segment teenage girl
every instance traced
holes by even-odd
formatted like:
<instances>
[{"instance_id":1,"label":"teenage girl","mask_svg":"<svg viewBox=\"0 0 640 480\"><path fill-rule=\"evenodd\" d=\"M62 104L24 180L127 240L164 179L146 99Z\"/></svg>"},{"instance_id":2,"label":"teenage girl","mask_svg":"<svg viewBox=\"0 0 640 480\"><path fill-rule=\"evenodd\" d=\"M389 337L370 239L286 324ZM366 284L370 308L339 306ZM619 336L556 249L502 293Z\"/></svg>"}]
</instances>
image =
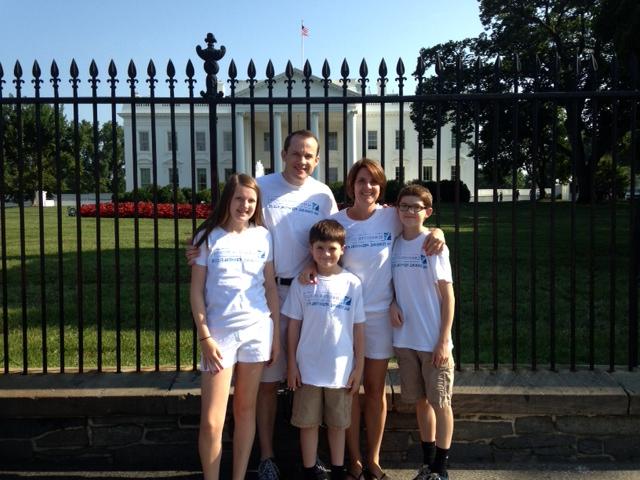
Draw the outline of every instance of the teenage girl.
<instances>
[{"instance_id":1,"label":"teenage girl","mask_svg":"<svg viewBox=\"0 0 640 480\"><path fill-rule=\"evenodd\" d=\"M191 308L201 347L201 416L199 438L199 451L205 480L219 479L223 431L232 376L234 380L233 410L235 427L233 437L233 480L244 480L255 433L256 411L256 398L264 365L275 361L279 350L279 303L274 274L271 236L263 224L258 185L252 177L244 174L234 174L227 181L218 205L196 232L194 244L201 252L192 269L190 293Z\"/></svg>"}]
</instances>

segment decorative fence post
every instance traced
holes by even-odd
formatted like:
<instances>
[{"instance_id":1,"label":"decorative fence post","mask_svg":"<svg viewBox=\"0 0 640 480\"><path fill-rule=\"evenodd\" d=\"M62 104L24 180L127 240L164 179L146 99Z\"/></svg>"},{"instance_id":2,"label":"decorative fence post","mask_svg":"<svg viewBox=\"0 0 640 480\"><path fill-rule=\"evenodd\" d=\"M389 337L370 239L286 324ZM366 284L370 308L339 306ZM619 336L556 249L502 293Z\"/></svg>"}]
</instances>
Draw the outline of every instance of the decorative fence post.
<instances>
[{"instance_id":1,"label":"decorative fence post","mask_svg":"<svg viewBox=\"0 0 640 480\"><path fill-rule=\"evenodd\" d=\"M222 59L226 52L225 45L215 50L214 45L217 41L215 37L212 33L208 33L205 39L207 47L203 49L199 46L196 46L197 55L204 60L204 69L207 74L206 81L206 91L200 91L202 97L209 101L209 130L211 182L212 196L212 202L215 204L219 198L218 161L217 163L217 99L222 98L223 92L217 92L217 79L216 75L219 71L218 60Z\"/></svg>"}]
</instances>

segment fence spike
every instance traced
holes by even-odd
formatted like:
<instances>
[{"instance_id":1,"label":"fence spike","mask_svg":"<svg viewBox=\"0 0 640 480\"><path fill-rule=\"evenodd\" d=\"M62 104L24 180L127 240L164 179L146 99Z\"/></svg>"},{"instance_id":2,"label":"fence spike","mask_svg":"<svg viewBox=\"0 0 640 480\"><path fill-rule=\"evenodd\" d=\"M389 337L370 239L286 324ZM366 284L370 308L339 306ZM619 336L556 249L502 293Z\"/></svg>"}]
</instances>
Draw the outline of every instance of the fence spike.
<instances>
[{"instance_id":1,"label":"fence spike","mask_svg":"<svg viewBox=\"0 0 640 480\"><path fill-rule=\"evenodd\" d=\"M312 75L312 69L309 61L307 60L306 60L304 65L303 72L306 79L310 79L310 78Z\"/></svg>"},{"instance_id":2,"label":"fence spike","mask_svg":"<svg viewBox=\"0 0 640 480\"><path fill-rule=\"evenodd\" d=\"M425 64L422 55L418 55L416 65L415 77L419 78L423 77L426 70Z\"/></svg>"},{"instance_id":3,"label":"fence spike","mask_svg":"<svg viewBox=\"0 0 640 480\"><path fill-rule=\"evenodd\" d=\"M235 63L233 59L232 59L229 66L228 71L228 75L230 80L236 80L237 76L237 68Z\"/></svg>"},{"instance_id":4,"label":"fence spike","mask_svg":"<svg viewBox=\"0 0 640 480\"><path fill-rule=\"evenodd\" d=\"M596 57L592 52L590 56L591 64L592 68L594 72L598 71L598 63Z\"/></svg>"},{"instance_id":5,"label":"fence spike","mask_svg":"<svg viewBox=\"0 0 640 480\"><path fill-rule=\"evenodd\" d=\"M111 59L108 69L108 73L110 77L115 78L117 75L117 68L113 59Z\"/></svg>"},{"instance_id":6,"label":"fence spike","mask_svg":"<svg viewBox=\"0 0 640 480\"><path fill-rule=\"evenodd\" d=\"M378 74L379 74L381 78L383 78L387 76L388 72L387 66L385 61L383 57L379 65Z\"/></svg>"},{"instance_id":7,"label":"fence spike","mask_svg":"<svg viewBox=\"0 0 640 480\"><path fill-rule=\"evenodd\" d=\"M398 74L399 78L404 79L405 69L405 67L403 62L401 58L399 58L396 67L396 73Z\"/></svg>"},{"instance_id":8,"label":"fence spike","mask_svg":"<svg viewBox=\"0 0 640 480\"><path fill-rule=\"evenodd\" d=\"M266 69L266 75L267 79L272 80L274 79L275 73L274 67L272 62L270 58L269 60Z\"/></svg>"},{"instance_id":9,"label":"fence spike","mask_svg":"<svg viewBox=\"0 0 640 480\"><path fill-rule=\"evenodd\" d=\"M134 60L130 60L128 67L128 75L130 78L131 79L135 79L137 72L136 67L133 61Z\"/></svg>"},{"instance_id":10,"label":"fence spike","mask_svg":"<svg viewBox=\"0 0 640 480\"><path fill-rule=\"evenodd\" d=\"M91 77L94 78L98 76L98 70L97 65L94 59L93 58L90 65L89 72Z\"/></svg>"},{"instance_id":11,"label":"fence spike","mask_svg":"<svg viewBox=\"0 0 640 480\"><path fill-rule=\"evenodd\" d=\"M248 77L252 80L255 79L256 74L256 70L255 65L252 59L251 58L248 66L247 73Z\"/></svg>"},{"instance_id":12,"label":"fence spike","mask_svg":"<svg viewBox=\"0 0 640 480\"><path fill-rule=\"evenodd\" d=\"M175 77L176 71L173 63L171 59L169 59L167 66L167 74L169 78L169 79L173 79Z\"/></svg>"},{"instance_id":13,"label":"fence spike","mask_svg":"<svg viewBox=\"0 0 640 480\"><path fill-rule=\"evenodd\" d=\"M147 69L147 74L152 80L156 75L156 69L154 63L152 59L150 59Z\"/></svg>"},{"instance_id":14,"label":"fence spike","mask_svg":"<svg viewBox=\"0 0 640 480\"><path fill-rule=\"evenodd\" d=\"M322 75L325 80L328 80L330 76L330 69L329 64L327 59L325 59L323 64L322 71Z\"/></svg>"},{"instance_id":15,"label":"fence spike","mask_svg":"<svg viewBox=\"0 0 640 480\"><path fill-rule=\"evenodd\" d=\"M32 74L37 80L41 75L41 70L37 60L35 60L33 66L32 70Z\"/></svg>"},{"instance_id":16,"label":"fence spike","mask_svg":"<svg viewBox=\"0 0 640 480\"><path fill-rule=\"evenodd\" d=\"M499 74L502 68L502 61L500 56L499 54L496 58L494 65L494 73Z\"/></svg>"},{"instance_id":17,"label":"fence spike","mask_svg":"<svg viewBox=\"0 0 640 480\"><path fill-rule=\"evenodd\" d=\"M359 72L360 76L362 80L365 80L368 74L368 67L365 59L363 57L363 59L360 65Z\"/></svg>"},{"instance_id":18,"label":"fence spike","mask_svg":"<svg viewBox=\"0 0 640 480\"><path fill-rule=\"evenodd\" d=\"M436 75L440 76L444 73L443 70L443 66L441 57L438 55L436 58L435 67Z\"/></svg>"},{"instance_id":19,"label":"fence spike","mask_svg":"<svg viewBox=\"0 0 640 480\"><path fill-rule=\"evenodd\" d=\"M1 61L0 64L0 80L2 79L4 75L4 72Z\"/></svg>"},{"instance_id":20,"label":"fence spike","mask_svg":"<svg viewBox=\"0 0 640 480\"><path fill-rule=\"evenodd\" d=\"M287 79L291 80L294 74L294 69L290 60L287 63L285 70L285 75L287 78Z\"/></svg>"},{"instance_id":21,"label":"fence spike","mask_svg":"<svg viewBox=\"0 0 640 480\"><path fill-rule=\"evenodd\" d=\"M349 75L350 71L346 58L344 58L341 67L341 75L343 79L347 79Z\"/></svg>"},{"instance_id":22,"label":"fence spike","mask_svg":"<svg viewBox=\"0 0 640 480\"><path fill-rule=\"evenodd\" d=\"M14 75L16 78L17 79L21 79L23 72L21 65L19 61L16 61L16 63L14 67Z\"/></svg>"},{"instance_id":23,"label":"fence spike","mask_svg":"<svg viewBox=\"0 0 640 480\"><path fill-rule=\"evenodd\" d=\"M195 76L195 71L194 66L191 60L189 59L186 66L185 71L186 76L187 74L188 79L193 79L194 74Z\"/></svg>"},{"instance_id":24,"label":"fence spike","mask_svg":"<svg viewBox=\"0 0 640 480\"><path fill-rule=\"evenodd\" d=\"M59 69L55 60L53 60L51 65L50 72L52 78L51 82L58 81L59 81ZM0 79L2 76L0 72L0 74ZM1 67L0 65L0 69L1 71Z\"/></svg>"}]
</instances>

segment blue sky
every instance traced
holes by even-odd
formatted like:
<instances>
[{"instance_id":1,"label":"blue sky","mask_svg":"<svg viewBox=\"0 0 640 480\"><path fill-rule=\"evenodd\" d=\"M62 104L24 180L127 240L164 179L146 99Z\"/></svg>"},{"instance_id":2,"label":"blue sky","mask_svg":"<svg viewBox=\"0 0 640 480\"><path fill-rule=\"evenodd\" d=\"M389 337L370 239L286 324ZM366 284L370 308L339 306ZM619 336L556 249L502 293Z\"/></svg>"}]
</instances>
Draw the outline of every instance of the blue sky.
<instances>
[{"instance_id":1,"label":"blue sky","mask_svg":"<svg viewBox=\"0 0 640 480\"><path fill-rule=\"evenodd\" d=\"M235 59L240 78L245 78L249 59L254 59L259 78L263 78L268 60L272 59L277 74L283 71L289 58L295 67L301 67L301 19L311 32L304 42L304 55L310 62L314 73L319 75L325 58L329 61L333 79L338 77L342 60L346 57L354 77L363 58L367 60L371 77L376 74L381 58L385 59L391 75L400 56L404 60L408 77L413 70L420 47L477 35L483 30L478 17L478 0L427 0L349 1L273 0L269 1L121 0L0 0L0 16L3 20L0 32L0 61L5 73L4 96L13 90L12 78L15 61L20 59L26 80L30 80L33 61L37 59L45 75L44 96L49 90L48 74L52 59L56 60L66 84L71 59L76 58L85 89L91 60L95 58L102 80L99 95L107 95L106 71L110 60L114 60L119 72L119 94L127 95L125 78L128 62L133 59L140 74L145 72L149 59L153 59L161 79L158 86L162 86L168 59L173 61L182 85L187 60L191 59L195 66L199 89L204 87L202 62L195 53L195 45L205 46L204 39L207 32L213 32L219 42L215 46L225 45L227 52L221 63L219 78L225 79L230 59ZM33 86L27 81L24 93L29 96ZM145 83L138 88L144 92Z\"/></svg>"}]
</instances>

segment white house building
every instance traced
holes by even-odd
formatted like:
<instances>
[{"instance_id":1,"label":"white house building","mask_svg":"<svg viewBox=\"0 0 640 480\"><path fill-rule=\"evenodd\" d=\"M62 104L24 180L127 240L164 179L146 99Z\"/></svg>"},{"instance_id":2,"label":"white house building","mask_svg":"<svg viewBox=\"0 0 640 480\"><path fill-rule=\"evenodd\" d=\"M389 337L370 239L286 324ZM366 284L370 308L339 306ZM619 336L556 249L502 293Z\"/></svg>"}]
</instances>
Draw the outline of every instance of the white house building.
<instances>
[{"instance_id":1,"label":"white house building","mask_svg":"<svg viewBox=\"0 0 640 480\"><path fill-rule=\"evenodd\" d=\"M381 104L367 103L364 115L357 83L352 81L346 94L356 102L348 104L345 125L342 103L329 104L329 129L325 129L325 105L313 103L310 107L311 130L319 137L321 147L319 167L314 176L328 183L343 179L344 130L347 134L347 169L358 159L364 156L380 162L382 154ZM250 105L237 103L233 119L230 105L222 103L217 106L217 154L218 178L224 181L232 172L232 121L235 122L237 171L251 173L252 149L255 148L255 161L262 164L267 172L283 170L280 153L288 127L288 105L273 105L274 164L271 163L269 105L256 105L254 114L255 136L252 143ZM156 105L155 112L156 153L158 186L170 184L173 175L171 121L169 105ZM137 105L135 127L138 176L138 186L143 187L152 183L152 153L151 110L148 105ZM209 113L207 104L198 104L194 110L196 189L210 188ZM384 154L385 172L388 179L399 178L401 140L400 121L400 104L387 102L384 106ZM176 178L181 187L191 187L191 150L189 105L175 105L175 131L177 167ZM418 178L418 135L409 116L410 103L403 104L404 147L402 152L405 182ZM124 128L126 187L127 191L133 190L133 137L131 105L123 105L121 113ZM455 179L455 140L449 126L444 126L441 133L441 179ZM473 192L473 160L468 157L468 148L462 143L460 150L460 178ZM436 149L434 140L434 148L423 148L423 180L436 180ZM306 104L293 104L291 131L306 127ZM274 78L273 98L287 97L286 76L282 73ZM306 95L302 71L295 69L292 97L302 97ZM320 77L312 77L310 97L325 97L324 88ZM264 81L257 81L254 90L254 97L268 97L268 88ZM342 83L335 82L329 85L328 96L343 97ZM250 97L248 83L240 82L236 87L236 97ZM363 115L365 119L366 137L364 152L362 143ZM325 171L325 151L329 151L329 170ZM225 86L219 81L219 91Z\"/></svg>"}]
</instances>

